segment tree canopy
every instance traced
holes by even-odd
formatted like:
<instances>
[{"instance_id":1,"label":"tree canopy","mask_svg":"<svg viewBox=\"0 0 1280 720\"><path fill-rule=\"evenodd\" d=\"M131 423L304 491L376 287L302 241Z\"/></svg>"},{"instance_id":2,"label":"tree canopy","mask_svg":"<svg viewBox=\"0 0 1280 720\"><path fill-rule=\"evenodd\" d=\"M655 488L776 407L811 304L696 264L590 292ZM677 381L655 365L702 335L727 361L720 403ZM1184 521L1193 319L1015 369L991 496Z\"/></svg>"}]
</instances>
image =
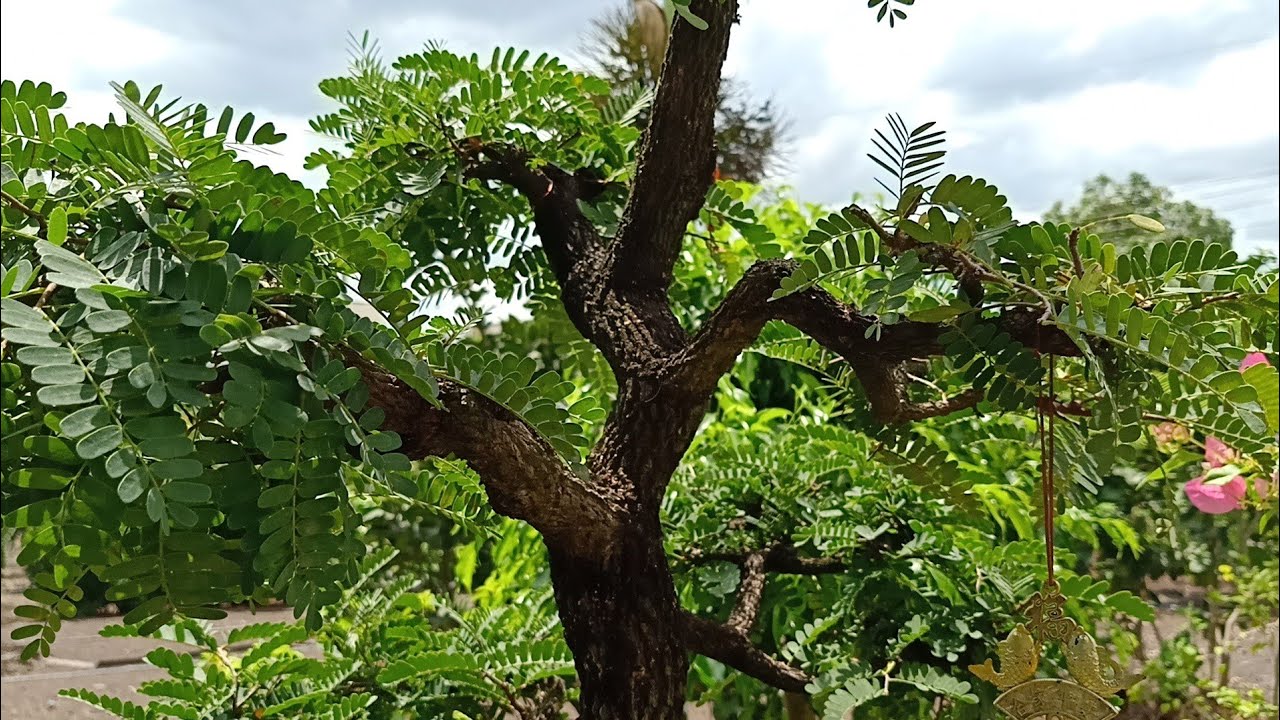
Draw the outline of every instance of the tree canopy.
<instances>
[{"instance_id":1,"label":"tree canopy","mask_svg":"<svg viewBox=\"0 0 1280 720\"><path fill-rule=\"evenodd\" d=\"M1160 239L1124 248L1100 228L1014 221L1006 197L991 183L945 168L941 130L891 117L875 141L889 204L828 210L768 199L747 183L713 180L720 74L739 3L692 0L674 22L660 81L652 95L620 96L606 80L513 48L464 57L433 46L387 63L365 42L347 74L320 83L335 108L311 125L343 146L307 158L329 178L318 192L253 162L253 149L284 138L253 115L186 104L128 82L115 87L122 114L98 123L70 123L64 93L35 82L3 83L3 524L25 534L20 563L39 568L18 636L45 655L90 576L109 583L108 598L135 604L123 620L140 635L222 615L225 603L285 601L311 632L362 615L350 592L388 560L362 542L367 507L424 507L469 537L496 537L478 606L451 614L445 631L400 620L387 637L407 654L373 676L405 706L495 715L568 698L589 718L678 718L692 690L726 694L735 682L807 696L832 719L861 704L919 708L941 696L960 718L985 713L992 698L956 669L979 657L1042 568L1032 519L1032 414L1046 403L1059 415L1056 463L1078 505L1076 537L1137 546L1126 524L1089 500L1117 466L1156 446L1155 423L1174 423L1200 444L1212 436L1234 449L1230 473L1269 478L1276 470L1280 399L1274 363L1240 364L1251 353L1277 354L1277 279L1211 239ZM533 317L476 340L469 322L422 313L426 301L447 295L474 304L487 295L528 307ZM1133 594L1063 569L1075 614L1150 612ZM453 568L471 592L476 558ZM1045 399L1042 386L1052 366L1060 397ZM378 322L351 311L358 300L376 310ZM288 708L315 701L313 683ZM361 663L346 655L344 678Z\"/></svg>"},{"instance_id":2,"label":"tree canopy","mask_svg":"<svg viewBox=\"0 0 1280 720\"><path fill-rule=\"evenodd\" d=\"M1046 222L1084 226L1093 223L1104 225L1108 239L1119 248L1129 248L1149 240L1150 234L1125 222L1126 216L1133 213L1152 218L1162 224L1169 239L1200 240L1217 243L1227 248L1232 248L1234 231L1229 221L1219 217L1211 210L1187 201L1176 201L1170 189L1153 184L1144 174L1133 172L1123 181L1118 181L1103 173L1085 183L1081 196L1074 205L1067 207L1060 199L1045 214Z\"/></svg>"}]
</instances>

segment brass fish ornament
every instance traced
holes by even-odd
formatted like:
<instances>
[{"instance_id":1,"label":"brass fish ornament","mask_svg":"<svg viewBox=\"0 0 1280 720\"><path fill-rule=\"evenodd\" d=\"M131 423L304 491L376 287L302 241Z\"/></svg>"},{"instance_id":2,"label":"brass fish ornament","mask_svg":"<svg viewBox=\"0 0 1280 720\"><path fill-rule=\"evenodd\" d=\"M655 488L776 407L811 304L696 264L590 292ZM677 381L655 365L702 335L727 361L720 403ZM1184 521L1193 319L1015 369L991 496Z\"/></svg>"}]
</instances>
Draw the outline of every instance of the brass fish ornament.
<instances>
[{"instance_id":1,"label":"brass fish ornament","mask_svg":"<svg viewBox=\"0 0 1280 720\"><path fill-rule=\"evenodd\" d=\"M1029 621L1018 625L996 646L1000 667L997 671L991 659L968 668L974 675L1004 691L994 703L1011 720L1113 720L1119 711L1107 699L1138 681L1140 675L1130 674L1086 632L1064 613L1065 599L1058 590L1057 582L1050 580L1021 607ZM1063 651L1072 680L1035 677L1045 641L1057 642Z\"/></svg>"}]
</instances>

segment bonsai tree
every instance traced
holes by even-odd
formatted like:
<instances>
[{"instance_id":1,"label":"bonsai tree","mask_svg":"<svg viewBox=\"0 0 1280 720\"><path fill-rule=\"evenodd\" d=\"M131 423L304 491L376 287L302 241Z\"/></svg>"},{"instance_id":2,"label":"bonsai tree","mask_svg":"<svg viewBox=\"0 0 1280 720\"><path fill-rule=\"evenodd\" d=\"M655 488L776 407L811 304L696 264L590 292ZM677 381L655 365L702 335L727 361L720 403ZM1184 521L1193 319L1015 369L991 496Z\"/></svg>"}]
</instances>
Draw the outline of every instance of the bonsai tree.
<instances>
[{"instance_id":1,"label":"bonsai tree","mask_svg":"<svg viewBox=\"0 0 1280 720\"><path fill-rule=\"evenodd\" d=\"M730 552L692 536L742 571L728 620L685 609L675 587L661 518L669 487L724 378L748 349L782 348L840 378L866 450L805 457L817 464L861 455L883 464L885 484L942 480L938 493L958 490L929 464L943 437L912 433L912 424L962 413L1031 415L1039 403L1058 412L1061 473L1080 486L1144 441L1150 422L1169 421L1232 446L1241 473L1271 476L1280 399L1272 363L1238 368L1247 352L1276 352L1276 275L1253 270L1220 245L1187 240L1119 252L1103 238L1065 225L1016 223L997 188L969 176L941 175L940 130L893 119L876 140L892 203L881 209L854 204L817 219L801 238L751 208L740 185L715 183L714 119L722 66L739 4L733 0L681 3L643 134L627 121L637 108L602 102L609 83L510 49L486 61L429 48L386 65L366 46L348 74L320 86L340 107L312 124L345 145L308 158L330 176L318 193L238 156L237 151L282 140L270 122L161 100L162 90L117 85L123 117L72 126L58 111L66 97L41 83L4 83L3 435L4 525L24 533L23 565L45 565L19 614L34 622L15 631L31 655L47 652L89 572L110 584L110 598L138 602L124 620L144 634L179 619L219 617L221 604L282 598L313 629L359 571L363 546L352 498L396 495L432 505L461 523L474 522L484 504L537 530L546 549L555 602L580 683L580 714L593 718L680 718L692 656L703 656L790 693L830 692L854 705L866 682L832 691L797 652L769 653L752 639L769 575L826 573L848 561L839 548L783 532ZM464 328L421 311L425 300L447 296L472 304L494 296L567 321L599 373L580 383L581 374L459 340ZM694 254L718 253L727 234L736 251L698 274L682 272ZM1052 354L1059 398L1042 394ZM782 452L806 440L793 433L768 446ZM710 513L674 497L668 512ZM354 299L365 301L380 321L352 312ZM679 548L679 557L698 563L697 548ZM823 496L818 475L802 492Z\"/></svg>"}]
</instances>

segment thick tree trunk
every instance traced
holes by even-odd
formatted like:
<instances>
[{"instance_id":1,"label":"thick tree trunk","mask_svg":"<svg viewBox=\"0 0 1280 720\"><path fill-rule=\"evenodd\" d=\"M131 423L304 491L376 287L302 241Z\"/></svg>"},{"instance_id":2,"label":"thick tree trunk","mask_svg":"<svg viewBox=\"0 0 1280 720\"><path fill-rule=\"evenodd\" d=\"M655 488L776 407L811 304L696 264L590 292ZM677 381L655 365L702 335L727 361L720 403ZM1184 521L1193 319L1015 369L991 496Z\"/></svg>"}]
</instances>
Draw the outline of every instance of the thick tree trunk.
<instances>
[{"instance_id":1,"label":"thick tree trunk","mask_svg":"<svg viewBox=\"0 0 1280 720\"><path fill-rule=\"evenodd\" d=\"M586 559L549 547L551 575L566 640L573 653L582 688L579 709L584 720L681 720L689 663L681 626L679 607L662 545L656 514L643 523L626 527L609 557Z\"/></svg>"}]
</instances>

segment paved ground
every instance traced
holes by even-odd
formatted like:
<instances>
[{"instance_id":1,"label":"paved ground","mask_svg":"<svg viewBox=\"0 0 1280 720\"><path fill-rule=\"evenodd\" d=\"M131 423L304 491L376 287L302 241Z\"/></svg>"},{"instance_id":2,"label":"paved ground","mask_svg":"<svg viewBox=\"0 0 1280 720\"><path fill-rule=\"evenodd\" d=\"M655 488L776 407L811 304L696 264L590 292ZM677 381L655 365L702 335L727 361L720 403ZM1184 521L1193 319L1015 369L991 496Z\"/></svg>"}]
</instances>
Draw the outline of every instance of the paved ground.
<instances>
[{"instance_id":1,"label":"paved ground","mask_svg":"<svg viewBox=\"0 0 1280 720\"><path fill-rule=\"evenodd\" d=\"M65 688L83 688L99 693L106 693L135 702L144 702L135 690L144 681L164 677L164 672L144 663L143 656L156 646L167 646L179 651L191 651L190 647L174 643L132 638L103 638L97 633L105 625L118 623L118 618L87 618L66 623L55 644L50 658L26 664L15 661L21 645L7 639L14 620L7 602L4 610L3 677L0 681L0 720L24 720L40 717L50 720L84 720L110 717L76 701L58 697L58 691ZM235 627L259 622L292 620L292 614L286 609L273 608L251 613L247 611L232 611L226 619L214 623L218 635L225 639L225 633Z\"/></svg>"}]
</instances>

